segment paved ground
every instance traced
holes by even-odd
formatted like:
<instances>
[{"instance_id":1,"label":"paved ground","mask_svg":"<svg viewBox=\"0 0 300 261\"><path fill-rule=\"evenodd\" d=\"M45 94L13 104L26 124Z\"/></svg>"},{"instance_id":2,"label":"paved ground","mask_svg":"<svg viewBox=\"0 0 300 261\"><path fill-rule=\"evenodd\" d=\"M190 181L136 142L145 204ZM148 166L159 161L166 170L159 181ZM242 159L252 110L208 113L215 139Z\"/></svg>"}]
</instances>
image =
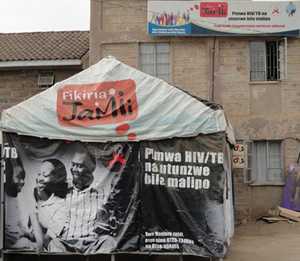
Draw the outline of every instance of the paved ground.
<instances>
[{"instance_id":1,"label":"paved ground","mask_svg":"<svg viewBox=\"0 0 300 261\"><path fill-rule=\"evenodd\" d=\"M234 237L228 254L224 261L300 261L300 223L293 223L281 222L273 224L268 224L261 222L250 224L242 225L236 228Z\"/></svg>"}]
</instances>

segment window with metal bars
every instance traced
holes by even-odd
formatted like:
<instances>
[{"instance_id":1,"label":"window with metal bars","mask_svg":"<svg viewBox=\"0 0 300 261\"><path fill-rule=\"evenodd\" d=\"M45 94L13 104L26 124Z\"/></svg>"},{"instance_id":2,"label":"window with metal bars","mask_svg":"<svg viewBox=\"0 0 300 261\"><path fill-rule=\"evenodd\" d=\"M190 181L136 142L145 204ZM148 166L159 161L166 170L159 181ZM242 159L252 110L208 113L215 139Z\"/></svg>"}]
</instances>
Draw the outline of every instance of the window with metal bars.
<instances>
[{"instance_id":1,"label":"window with metal bars","mask_svg":"<svg viewBox=\"0 0 300 261\"><path fill-rule=\"evenodd\" d=\"M271 141L257 141L247 142L247 167L245 170L245 179L246 183L253 185L283 185L284 183L283 166L282 162L283 162L281 143L281 141L269 140Z\"/></svg>"},{"instance_id":2,"label":"window with metal bars","mask_svg":"<svg viewBox=\"0 0 300 261\"><path fill-rule=\"evenodd\" d=\"M277 41L268 41L270 42L266 42L266 64L267 68L266 70L267 76L267 80L271 80L271 81L280 79L278 73L280 68L279 67L278 59L279 53L279 45Z\"/></svg>"},{"instance_id":3,"label":"window with metal bars","mask_svg":"<svg viewBox=\"0 0 300 261\"><path fill-rule=\"evenodd\" d=\"M287 66L286 56L287 48L287 43L286 38L284 39L268 41L250 41L250 81L273 81L282 80L286 78Z\"/></svg>"},{"instance_id":4,"label":"window with metal bars","mask_svg":"<svg viewBox=\"0 0 300 261\"><path fill-rule=\"evenodd\" d=\"M141 43L139 50L139 64L140 70L151 75L162 79L166 81L170 81L170 48L169 43Z\"/></svg>"}]
</instances>

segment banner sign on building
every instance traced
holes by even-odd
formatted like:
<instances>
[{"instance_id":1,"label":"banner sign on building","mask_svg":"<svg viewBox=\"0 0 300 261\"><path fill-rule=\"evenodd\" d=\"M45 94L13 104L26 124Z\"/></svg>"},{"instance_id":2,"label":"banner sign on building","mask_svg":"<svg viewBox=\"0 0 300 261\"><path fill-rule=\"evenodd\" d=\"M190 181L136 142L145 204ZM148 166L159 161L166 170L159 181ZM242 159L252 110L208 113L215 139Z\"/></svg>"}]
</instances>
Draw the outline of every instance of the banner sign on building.
<instances>
[{"instance_id":1,"label":"banner sign on building","mask_svg":"<svg viewBox=\"0 0 300 261\"><path fill-rule=\"evenodd\" d=\"M5 250L39 251L50 253L73 253L88 254L125 252L130 253L177 253L193 255L222 257L226 253L228 234L226 223L225 202L228 195L226 162L228 158L225 147L225 134L200 135L192 138L178 138L156 141L144 141L132 143L93 143L44 139L5 133L5 150L14 151L13 156L7 153L5 164L6 179L5 190Z\"/></svg>"},{"instance_id":2,"label":"banner sign on building","mask_svg":"<svg viewBox=\"0 0 300 261\"><path fill-rule=\"evenodd\" d=\"M267 34L281 36L299 36L300 22L300 2L285 1L279 2L228 1L148 1L148 31L150 35L157 36L204 36L249 35L263 35Z\"/></svg>"}]
</instances>

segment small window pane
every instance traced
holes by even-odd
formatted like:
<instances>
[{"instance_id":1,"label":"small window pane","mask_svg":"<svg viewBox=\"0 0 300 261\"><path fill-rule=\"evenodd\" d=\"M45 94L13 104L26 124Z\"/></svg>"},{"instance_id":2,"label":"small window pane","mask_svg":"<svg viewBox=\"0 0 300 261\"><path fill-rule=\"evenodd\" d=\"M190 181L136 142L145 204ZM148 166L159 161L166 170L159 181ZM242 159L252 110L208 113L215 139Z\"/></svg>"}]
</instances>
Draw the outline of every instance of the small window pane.
<instances>
[{"instance_id":1,"label":"small window pane","mask_svg":"<svg viewBox=\"0 0 300 261\"><path fill-rule=\"evenodd\" d=\"M149 54L144 54L141 58L141 64L155 64L155 57L153 55Z\"/></svg>"},{"instance_id":2,"label":"small window pane","mask_svg":"<svg viewBox=\"0 0 300 261\"><path fill-rule=\"evenodd\" d=\"M270 154L269 157L269 166L267 167L272 168L279 168L281 167L281 163L280 154Z\"/></svg>"},{"instance_id":3,"label":"small window pane","mask_svg":"<svg viewBox=\"0 0 300 261\"><path fill-rule=\"evenodd\" d=\"M269 168L280 168L281 166L280 158L278 157L281 155L275 155L271 156L270 154L269 164Z\"/></svg>"},{"instance_id":4,"label":"small window pane","mask_svg":"<svg viewBox=\"0 0 300 261\"><path fill-rule=\"evenodd\" d=\"M281 150L281 146L280 142L279 142L273 141L275 142L270 142L268 143L269 147L270 154L271 153L279 154Z\"/></svg>"},{"instance_id":5,"label":"small window pane","mask_svg":"<svg viewBox=\"0 0 300 261\"><path fill-rule=\"evenodd\" d=\"M140 50L142 54L154 54L155 52L155 46L151 44L143 44L140 46Z\"/></svg>"},{"instance_id":6,"label":"small window pane","mask_svg":"<svg viewBox=\"0 0 300 261\"><path fill-rule=\"evenodd\" d=\"M268 143L269 155L269 168L281 168L281 148L280 143L276 142L270 142Z\"/></svg>"},{"instance_id":7,"label":"small window pane","mask_svg":"<svg viewBox=\"0 0 300 261\"><path fill-rule=\"evenodd\" d=\"M282 182L283 180L282 174L282 170L280 169L269 169L267 173L267 181L270 182Z\"/></svg>"},{"instance_id":8,"label":"small window pane","mask_svg":"<svg viewBox=\"0 0 300 261\"><path fill-rule=\"evenodd\" d=\"M167 53L165 54L158 54L157 57L157 63L164 63L169 64L169 54Z\"/></svg>"},{"instance_id":9,"label":"small window pane","mask_svg":"<svg viewBox=\"0 0 300 261\"><path fill-rule=\"evenodd\" d=\"M156 45L157 49L157 53L169 53L169 44L165 43L159 43Z\"/></svg>"},{"instance_id":10,"label":"small window pane","mask_svg":"<svg viewBox=\"0 0 300 261\"><path fill-rule=\"evenodd\" d=\"M157 74L169 74L169 66L166 64L158 64L157 67Z\"/></svg>"}]
</instances>

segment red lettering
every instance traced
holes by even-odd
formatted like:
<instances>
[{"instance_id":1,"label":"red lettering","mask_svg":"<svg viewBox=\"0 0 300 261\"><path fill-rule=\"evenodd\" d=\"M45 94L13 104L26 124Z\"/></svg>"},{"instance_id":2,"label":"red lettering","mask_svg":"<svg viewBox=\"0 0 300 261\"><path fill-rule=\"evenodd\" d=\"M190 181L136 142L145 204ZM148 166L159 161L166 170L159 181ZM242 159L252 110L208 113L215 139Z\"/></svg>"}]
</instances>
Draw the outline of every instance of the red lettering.
<instances>
[{"instance_id":1,"label":"red lettering","mask_svg":"<svg viewBox=\"0 0 300 261\"><path fill-rule=\"evenodd\" d=\"M138 114L138 107L136 95L136 89L135 82L130 79L126 80L106 82L91 84L75 85L77 84L66 85L59 89L57 96L57 112L58 120L61 125L70 127L75 126L90 126L102 124L109 124L120 123L126 121L134 120Z\"/></svg>"}]
</instances>

